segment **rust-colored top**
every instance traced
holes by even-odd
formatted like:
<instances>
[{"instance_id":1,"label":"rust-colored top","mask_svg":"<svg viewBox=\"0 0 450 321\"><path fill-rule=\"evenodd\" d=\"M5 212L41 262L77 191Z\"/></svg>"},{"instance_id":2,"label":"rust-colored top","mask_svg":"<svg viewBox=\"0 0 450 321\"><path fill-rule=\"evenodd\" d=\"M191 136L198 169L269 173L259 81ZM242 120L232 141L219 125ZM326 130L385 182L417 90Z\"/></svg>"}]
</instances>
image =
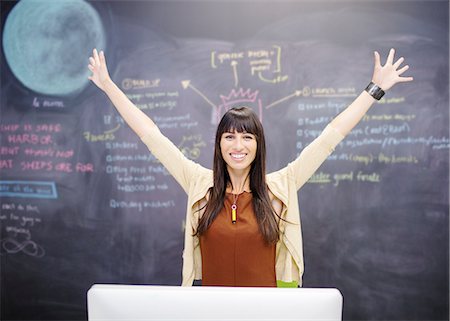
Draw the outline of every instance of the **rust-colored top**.
<instances>
[{"instance_id":1,"label":"rust-colored top","mask_svg":"<svg viewBox=\"0 0 450 321\"><path fill-rule=\"evenodd\" d=\"M252 201L252 193L244 192L239 195L236 203L237 207L237 221L233 225L231 217L231 207L235 196L227 192L223 208L208 229L200 238L200 242L202 262L202 285L219 286L257 286L276 287L275 258L275 244L267 245L260 232L254 212Z\"/></svg>"}]
</instances>

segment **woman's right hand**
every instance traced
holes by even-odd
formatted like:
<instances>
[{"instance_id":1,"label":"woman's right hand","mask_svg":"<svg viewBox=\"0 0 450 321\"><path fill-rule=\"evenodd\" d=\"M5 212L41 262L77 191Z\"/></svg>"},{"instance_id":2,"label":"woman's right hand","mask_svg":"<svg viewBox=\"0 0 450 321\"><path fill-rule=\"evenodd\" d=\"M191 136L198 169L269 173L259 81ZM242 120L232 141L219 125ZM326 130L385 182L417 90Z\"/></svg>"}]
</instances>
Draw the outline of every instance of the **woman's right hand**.
<instances>
[{"instance_id":1,"label":"woman's right hand","mask_svg":"<svg viewBox=\"0 0 450 321\"><path fill-rule=\"evenodd\" d=\"M103 51L100 51L100 55L95 48L93 49L93 53L91 57L89 57L89 63L88 67L93 74L87 78L92 81L97 86L104 91L106 82L110 81L110 77L107 68L105 56Z\"/></svg>"}]
</instances>

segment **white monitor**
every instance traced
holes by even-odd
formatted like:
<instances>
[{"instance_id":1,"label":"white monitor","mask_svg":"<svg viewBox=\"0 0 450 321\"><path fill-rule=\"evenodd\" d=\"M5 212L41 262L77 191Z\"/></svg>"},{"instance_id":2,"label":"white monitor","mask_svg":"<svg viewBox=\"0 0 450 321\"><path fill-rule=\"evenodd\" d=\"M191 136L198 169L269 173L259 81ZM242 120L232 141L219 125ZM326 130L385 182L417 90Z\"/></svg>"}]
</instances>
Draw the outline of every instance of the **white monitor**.
<instances>
[{"instance_id":1,"label":"white monitor","mask_svg":"<svg viewBox=\"0 0 450 321\"><path fill-rule=\"evenodd\" d=\"M97 284L92 286L87 295L88 305L88 321L101 320L139 320L178 321L182 320L197 321L252 321L312 320L342 320L342 311L343 299L339 290L327 288L279 288L207 287L198 286L190 287L139 285L101 285Z\"/></svg>"}]
</instances>

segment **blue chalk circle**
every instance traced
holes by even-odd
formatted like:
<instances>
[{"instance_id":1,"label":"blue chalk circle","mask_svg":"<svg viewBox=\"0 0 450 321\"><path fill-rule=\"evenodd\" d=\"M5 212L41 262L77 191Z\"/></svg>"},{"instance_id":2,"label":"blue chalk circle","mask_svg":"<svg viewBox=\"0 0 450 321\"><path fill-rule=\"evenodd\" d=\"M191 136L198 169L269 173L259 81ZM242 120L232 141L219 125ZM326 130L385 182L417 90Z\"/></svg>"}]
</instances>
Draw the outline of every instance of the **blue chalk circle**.
<instances>
[{"instance_id":1,"label":"blue chalk circle","mask_svg":"<svg viewBox=\"0 0 450 321\"><path fill-rule=\"evenodd\" d=\"M26 87L40 94L60 96L72 95L79 92L87 85L90 72L87 68L88 60L93 48L105 49L106 39L101 19L97 11L88 3L82 0L23 0L15 5L7 17L3 33L3 47L6 60L15 77Z\"/></svg>"}]
</instances>

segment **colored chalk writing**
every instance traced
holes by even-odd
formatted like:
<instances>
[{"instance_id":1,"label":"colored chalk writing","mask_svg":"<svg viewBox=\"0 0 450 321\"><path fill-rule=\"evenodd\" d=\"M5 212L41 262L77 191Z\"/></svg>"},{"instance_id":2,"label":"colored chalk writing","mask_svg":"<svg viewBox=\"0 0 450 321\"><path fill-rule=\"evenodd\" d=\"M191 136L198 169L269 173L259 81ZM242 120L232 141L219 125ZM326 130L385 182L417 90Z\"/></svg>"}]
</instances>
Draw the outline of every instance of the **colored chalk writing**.
<instances>
[{"instance_id":1,"label":"colored chalk writing","mask_svg":"<svg viewBox=\"0 0 450 321\"><path fill-rule=\"evenodd\" d=\"M56 199L58 196L55 182L31 181L0 181L0 196L16 197L35 198L52 199Z\"/></svg>"}]
</instances>

